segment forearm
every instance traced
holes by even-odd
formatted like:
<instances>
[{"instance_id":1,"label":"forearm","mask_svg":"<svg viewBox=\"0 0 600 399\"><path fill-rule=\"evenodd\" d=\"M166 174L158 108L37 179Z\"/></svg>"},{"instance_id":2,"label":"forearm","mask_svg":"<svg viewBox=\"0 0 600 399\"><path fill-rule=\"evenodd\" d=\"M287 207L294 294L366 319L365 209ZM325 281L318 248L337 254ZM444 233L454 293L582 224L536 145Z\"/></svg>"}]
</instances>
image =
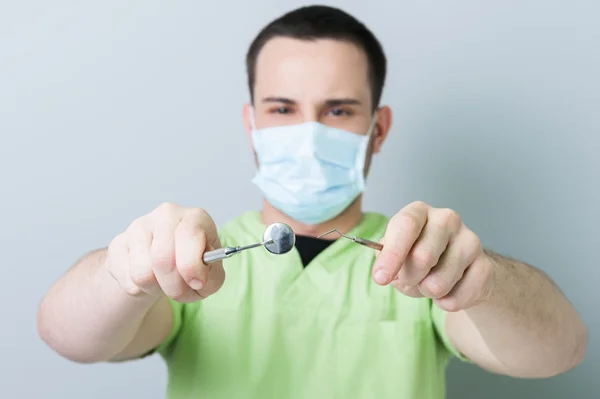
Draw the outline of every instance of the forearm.
<instances>
[{"instance_id":1,"label":"forearm","mask_svg":"<svg viewBox=\"0 0 600 399\"><path fill-rule=\"evenodd\" d=\"M145 316L156 301L147 297L134 297L127 294L103 267L107 250L99 250L89 254L82 259L57 282L43 299L38 312L38 328L41 337L49 346L66 358L80 362L91 362L108 360L121 351L132 341L141 326Z\"/></svg>"},{"instance_id":2,"label":"forearm","mask_svg":"<svg viewBox=\"0 0 600 399\"><path fill-rule=\"evenodd\" d=\"M577 312L552 281L540 271L528 265L485 251L494 264L495 284L490 296L487 300L469 309L465 313L475 326L489 350L511 375L522 377L544 377L564 372L581 362L585 354L586 346L586 327Z\"/></svg>"}]
</instances>

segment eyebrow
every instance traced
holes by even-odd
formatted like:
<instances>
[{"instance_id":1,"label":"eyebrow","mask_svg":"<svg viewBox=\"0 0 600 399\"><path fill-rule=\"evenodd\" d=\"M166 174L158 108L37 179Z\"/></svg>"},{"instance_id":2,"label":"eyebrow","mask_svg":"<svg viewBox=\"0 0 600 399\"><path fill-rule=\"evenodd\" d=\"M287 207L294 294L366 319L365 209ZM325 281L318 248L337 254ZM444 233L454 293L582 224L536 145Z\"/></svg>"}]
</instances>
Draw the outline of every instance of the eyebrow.
<instances>
[{"instance_id":1,"label":"eyebrow","mask_svg":"<svg viewBox=\"0 0 600 399\"><path fill-rule=\"evenodd\" d=\"M339 98L337 99L329 99L325 102L330 106L347 105L360 105L361 103L358 99L348 98Z\"/></svg>"},{"instance_id":2,"label":"eyebrow","mask_svg":"<svg viewBox=\"0 0 600 399\"><path fill-rule=\"evenodd\" d=\"M292 104L296 104L296 101L283 97L277 97L269 96L271 97L266 97L262 99L263 104L264 103L279 103Z\"/></svg>"},{"instance_id":3,"label":"eyebrow","mask_svg":"<svg viewBox=\"0 0 600 399\"><path fill-rule=\"evenodd\" d=\"M350 98L335 98L326 100L326 104L329 106L350 105L359 105L362 103L358 99ZM269 96L262 99L262 103L281 103L288 104L292 105L297 103L296 101L288 98L282 97Z\"/></svg>"}]
</instances>

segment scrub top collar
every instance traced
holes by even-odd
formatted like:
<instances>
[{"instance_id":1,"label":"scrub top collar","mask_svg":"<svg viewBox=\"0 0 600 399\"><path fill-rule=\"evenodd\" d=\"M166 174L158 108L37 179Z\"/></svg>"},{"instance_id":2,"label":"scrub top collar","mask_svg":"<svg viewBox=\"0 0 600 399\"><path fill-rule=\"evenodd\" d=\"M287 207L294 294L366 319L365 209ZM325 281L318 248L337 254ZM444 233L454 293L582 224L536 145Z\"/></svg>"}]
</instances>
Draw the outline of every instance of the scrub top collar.
<instances>
[{"instance_id":1,"label":"scrub top collar","mask_svg":"<svg viewBox=\"0 0 600 399\"><path fill-rule=\"evenodd\" d=\"M335 269L339 262L328 261L342 254L347 255L348 251L355 249L362 251L371 251L374 257L375 251L371 249L363 247L347 239L339 237L313 259L305 268L309 268L317 263L321 263L325 269ZM385 230L380 227L386 223L380 223L388 218L376 213L365 212L359 223L351 229L345 234L369 239L374 241L378 241L383 237ZM267 226L262 219L261 211L250 211L245 219L249 222L247 228L260 239ZM294 247L290 252L296 257L300 266L304 268L298 250Z\"/></svg>"}]
</instances>

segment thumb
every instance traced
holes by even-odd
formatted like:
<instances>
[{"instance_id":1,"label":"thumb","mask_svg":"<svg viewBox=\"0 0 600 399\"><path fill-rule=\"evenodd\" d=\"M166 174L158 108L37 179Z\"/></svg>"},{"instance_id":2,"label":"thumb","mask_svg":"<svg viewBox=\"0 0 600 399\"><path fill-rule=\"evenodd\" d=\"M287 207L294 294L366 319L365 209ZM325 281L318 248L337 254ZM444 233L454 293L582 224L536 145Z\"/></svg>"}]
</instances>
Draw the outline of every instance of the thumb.
<instances>
[{"instance_id":1,"label":"thumb","mask_svg":"<svg viewBox=\"0 0 600 399\"><path fill-rule=\"evenodd\" d=\"M399 272L402 266L405 262L412 247L418 238L426 222L426 213L422 212L418 213L410 213L401 211L391 219L387 227L385 235L383 239L385 242L383 248L378 255L373 270L373 278L376 283L382 285L387 285Z\"/></svg>"}]
</instances>

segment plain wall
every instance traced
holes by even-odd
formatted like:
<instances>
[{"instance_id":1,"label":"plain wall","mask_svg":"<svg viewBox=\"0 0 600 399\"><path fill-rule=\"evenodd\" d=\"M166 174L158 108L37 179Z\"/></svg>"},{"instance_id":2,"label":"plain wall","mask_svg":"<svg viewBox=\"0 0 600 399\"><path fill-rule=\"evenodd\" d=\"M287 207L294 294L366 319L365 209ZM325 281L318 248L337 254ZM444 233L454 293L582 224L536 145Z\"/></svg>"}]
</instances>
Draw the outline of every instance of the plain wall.
<instances>
[{"instance_id":1,"label":"plain wall","mask_svg":"<svg viewBox=\"0 0 600 399\"><path fill-rule=\"evenodd\" d=\"M1 263L0 398L163 398L167 371L160 357L118 365L77 365L61 358L44 345L35 332L38 301L61 274L88 250L104 246L133 220L165 201L206 208L220 225L243 211L260 207L260 193L250 182L255 170L241 120L241 106L248 99L243 59L250 40L267 21L305 2L293 1L160 1L44 2L0 0L0 257ZM591 398L600 396L598 333L599 227L600 44L599 3L535 1L521 2L420 2L376 0L326 2L342 6L369 25L382 41L389 58L389 76L383 99L394 111L393 131L373 167L366 196L366 209L391 215L415 199L457 210L487 247L530 263L548 272L582 313L589 328L589 352L583 366L551 380L533 381L499 377L453 360L448 369L449 398Z\"/></svg>"}]
</instances>

